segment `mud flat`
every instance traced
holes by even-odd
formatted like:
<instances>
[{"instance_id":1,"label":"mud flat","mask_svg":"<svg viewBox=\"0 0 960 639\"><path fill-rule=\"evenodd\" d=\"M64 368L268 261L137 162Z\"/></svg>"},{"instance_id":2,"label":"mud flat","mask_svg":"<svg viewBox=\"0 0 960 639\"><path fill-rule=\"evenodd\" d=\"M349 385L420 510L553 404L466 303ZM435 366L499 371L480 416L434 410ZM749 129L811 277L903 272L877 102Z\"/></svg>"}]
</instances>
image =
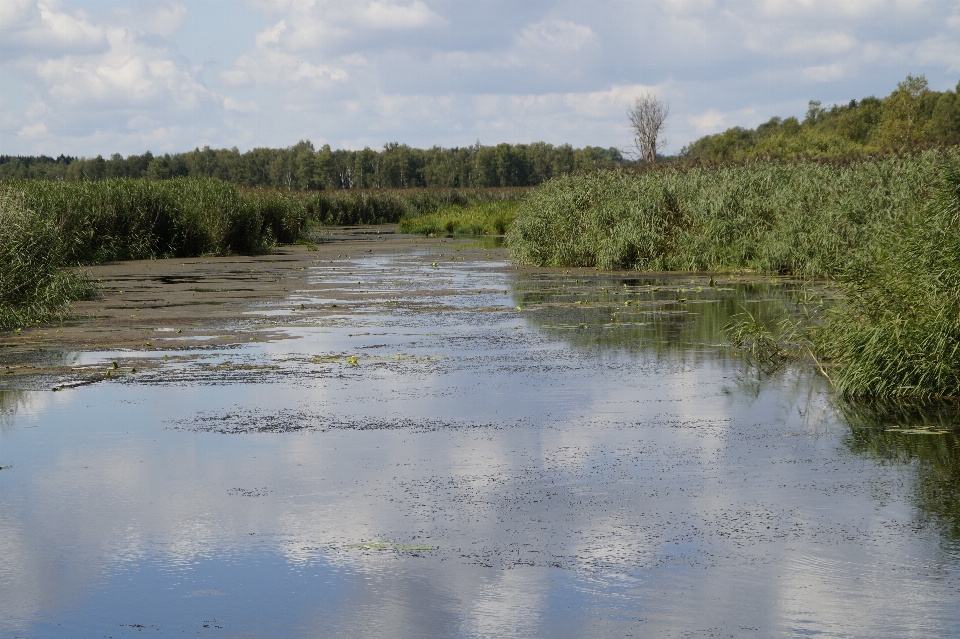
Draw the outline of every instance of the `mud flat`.
<instances>
[{"instance_id":1,"label":"mud flat","mask_svg":"<svg viewBox=\"0 0 960 639\"><path fill-rule=\"evenodd\" d=\"M760 379L745 371L736 353L720 344L719 329L744 306L759 314L789 302L796 283L757 278L651 274L516 269L502 249L468 240L379 238L375 230L257 258L224 258L104 266L104 296L77 310L81 318L56 332L5 337L4 354L17 371L3 376L0 410L0 636L131 635L409 637L770 637L818 634L853 637L956 636L960 630L960 530L958 440L949 417L853 411L835 405L818 377L796 369Z\"/></svg>"}]
</instances>

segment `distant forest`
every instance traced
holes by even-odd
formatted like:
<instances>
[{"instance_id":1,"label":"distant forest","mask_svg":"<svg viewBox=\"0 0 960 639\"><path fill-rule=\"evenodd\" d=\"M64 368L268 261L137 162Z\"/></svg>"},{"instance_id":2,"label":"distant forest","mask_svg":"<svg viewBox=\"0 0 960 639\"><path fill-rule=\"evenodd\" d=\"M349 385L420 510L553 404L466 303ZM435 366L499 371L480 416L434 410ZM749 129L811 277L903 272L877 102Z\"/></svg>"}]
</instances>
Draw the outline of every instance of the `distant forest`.
<instances>
[{"instance_id":1,"label":"distant forest","mask_svg":"<svg viewBox=\"0 0 960 639\"><path fill-rule=\"evenodd\" d=\"M557 146L545 143L486 146L477 143L470 147L418 149L392 142L379 150L333 150L326 144L318 150L307 140L285 149L258 148L242 153L237 149L196 149L189 152L156 156L150 154L88 158L0 156L0 179L27 178L58 180L97 180L111 178L165 179L192 176L217 178L240 185L276 187L293 190L320 190L437 187L505 187L538 185L556 176L633 163L616 148ZM931 91L923 76L908 76L891 94L883 98L870 97L824 108L820 101L811 101L804 119L775 117L753 129L738 127L701 138L683 148L678 156L663 160L687 163L739 162L754 159L841 159L893 152L900 153L936 145L960 144L960 82L955 91Z\"/></svg>"},{"instance_id":2,"label":"distant forest","mask_svg":"<svg viewBox=\"0 0 960 639\"><path fill-rule=\"evenodd\" d=\"M801 159L806 158L847 158L887 152L903 152L936 145L952 145L960 143L960 82L955 91L931 91L924 76L908 76L889 96L881 99L870 97L824 108L819 101L811 101L804 119L775 117L753 129L734 127L721 133L703 137L682 149L679 159L709 162L741 161L757 158Z\"/></svg>"},{"instance_id":3,"label":"distant forest","mask_svg":"<svg viewBox=\"0 0 960 639\"><path fill-rule=\"evenodd\" d=\"M57 180L95 180L111 178L136 178L161 179L191 176L211 177L246 186L269 186L300 190L439 187L505 187L538 185L555 176L622 164L624 160L619 150L590 147L576 149L569 145L554 146L546 143L483 146L478 143L470 147L417 149L401 144L389 143L381 150L364 149L359 151L333 150L326 144L317 151L310 141L302 141L286 149L258 148L242 153L237 148L216 150L206 147L189 152L154 156L150 152L126 157L116 154L109 158L37 157L0 156L0 178L33 178Z\"/></svg>"}]
</instances>

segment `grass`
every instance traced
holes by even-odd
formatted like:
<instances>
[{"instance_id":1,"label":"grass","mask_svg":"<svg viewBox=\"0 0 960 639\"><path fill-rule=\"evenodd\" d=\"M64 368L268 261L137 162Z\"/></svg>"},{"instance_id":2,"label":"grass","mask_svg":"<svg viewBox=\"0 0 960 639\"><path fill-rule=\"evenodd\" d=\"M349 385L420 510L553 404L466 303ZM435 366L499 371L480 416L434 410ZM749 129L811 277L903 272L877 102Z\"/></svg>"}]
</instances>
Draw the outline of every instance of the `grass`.
<instances>
[{"instance_id":1,"label":"grass","mask_svg":"<svg viewBox=\"0 0 960 639\"><path fill-rule=\"evenodd\" d=\"M727 327L730 338L759 368L774 368L784 362L807 357L828 377L840 396L851 400L915 401L960 399L960 149L956 147L913 155L830 164L765 162L709 168L665 168L638 174L619 170L558 178L532 193L519 207L517 217L507 234L507 243L518 262L543 266L577 266L658 271L750 271L835 280L841 293L832 305L801 318L769 323L744 315Z\"/></svg>"},{"instance_id":2,"label":"grass","mask_svg":"<svg viewBox=\"0 0 960 639\"><path fill-rule=\"evenodd\" d=\"M399 224L399 232L432 235L454 234L459 235L503 235L514 219L519 202L515 201L494 201L465 206L458 204L444 206L433 212L422 215L402 219Z\"/></svg>"},{"instance_id":3,"label":"grass","mask_svg":"<svg viewBox=\"0 0 960 639\"><path fill-rule=\"evenodd\" d=\"M56 182L33 180L14 180L0 183L0 222L4 231L0 239L0 328L10 329L65 316L70 302L90 294L92 284L73 267L116 260L266 252L277 242L291 242L300 236L308 220L308 210L300 198L278 191L240 188L214 179L185 178L166 181L128 180L107 180L96 182Z\"/></svg>"},{"instance_id":4,"label":"grass","mask_svg":"<svg viewBox=\"0 0 960 639\"><path fill-rule=\"evenodd\" d=\"M70 246L66 235L62 231L62 222L54 217L42 218L24 206L22 201L14 195L3 193L0 197L0 228L4 229L0 237L0 328L16 328L39 322L47 322L64 316L73 300L84 298L92 292L92 284L87 277L75 270L63 268Z\"/></svg>"},{"instance_id":5,"label":"grass","mask_svg":"<svg viewBox=\"0 0 960 639\"><path fill-rule=\"evenodd\" d=\"M815 278L832 277L857 262L857 255L871 245L884 227L915 209L926 192L927 183L942 157L937 152L840 164L759 162L738 166L680 168L670 167L645 172L605 171L559 178L532 192L519 208L516 221L507 233L507 243L517 262L541 266L572 266L659 271L713 271L747 270Z\"/></svg>"},{"instance_id":6,"label":"grass","mask_svg":"<svg viewBox=\"0 0 960 639\"><path fill-rule=\"evenodd\" d=\"M518 201L531 189L519 188L451 189L368 190L326 191L305 193L301 195L311 219L322 224L343 225L396 223L406 219L432 215L441 209L456 207L466 208L489 203L510 202Z\"/></svg>"},{"instance_id":7,"label":"grass","mask_svg":"<svg viewBox=\"0 0 960 639\"><path fill-rule=\"evenodd\" d=\"M841 272L839 280L843 294L840 302L826 313L824 324L814 333L819 349L837 371L834 377L838 392L845 397L877 400L960 399L960 157L945 158L932 180L931 196L901 219L895 220L883 229L859 263Z\"/></svg>"},{"instance_id":8,"label":"grass","mask_svg":"<svg viewBox=\"0 0 960 639\"><path fill-rule=\"evenodd\" d=\"M109 261L211 255L266 253L276 244L304 241L308 226L319 224L373 224L434 216L438 210L467 212L476 209L475 218L489 221L488 227L501 233L509 221L509 210L528 190L520 188L476 189L418 189L371 191L297 192L241 187L212 178L179 178L170 180L116 179L93 181L10 180L0 182L0 222L4 231L0 239L0 329L12 329L65 317L71 301L90 295L94 286L76 267Z\"/></svg>"}]
</instances>

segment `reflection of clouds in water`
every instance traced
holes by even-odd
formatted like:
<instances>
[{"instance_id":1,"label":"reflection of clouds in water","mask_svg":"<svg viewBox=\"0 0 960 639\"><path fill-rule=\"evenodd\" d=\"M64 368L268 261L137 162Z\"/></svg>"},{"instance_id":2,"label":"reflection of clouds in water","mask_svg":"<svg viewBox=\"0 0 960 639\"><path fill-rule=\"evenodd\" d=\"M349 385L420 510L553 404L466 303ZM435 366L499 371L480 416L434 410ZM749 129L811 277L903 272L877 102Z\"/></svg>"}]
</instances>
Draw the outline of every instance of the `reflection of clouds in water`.
<instances>
[{"instance_id":1,"label":"reflection of clouds in water","mask_svg":"<svg viewBox=\"0 0 960 639\"><path fill-rule=\"evenodd\" d=\"M0 507L0 603L0 635L13 636L28 628L30 621L41 610L44 599L42 581L43 567L35 553L30 551L36 540L15 521L8 510Z\"/></svg>"},{"instance_id":2,"label":"reflection of clouds in water","mask_svg":"<svg viewBox=\"0 0 960 639\"><path fill-rule=\"evenodd\" d=\"M103 385L59 394L35 411L34 446L17 447L16 471L24 478L0 493L0 557L0 591L29 617L47 602L78 598L125 568L153 560L174 571L223 557L256 572L255 552L278 554L293 572L335 568L357 577L330 598L328 620L377 634L383 618L418 635L535 636L548 618L556 580L589 588L602 608L618 597L639 606L658 628L703 626L733 628L747 618L774 634L805 615L822 626L875 628L884 605L896 600L902 579L886 577L882 569L838 572L834 582L796 557L823 557L824 547L857 554L857 565L884 562L908 548L907 568L921 569L932 562L937 542L903 526L911 512L877 507L879 495L903 496L902 476L843 455L835 439L780 438L804 426L780 389L770 387L750 402L723 392L723 364L656 367L619 353L572 351L535 333L506 331L489 317L473 327L447 319L411 337L396 329L337 330L253 347L243 352L254 362L301 359L326 352L361 352L391 356L411 342L422 351L453 353L439 365L418 368L406 363L331 367L332 374L206 386ZM327 425L338 420L381 426L406 417L413 427L369 431L339 430L233 436L165 429L174 418L188 421L201 410L210 415L301 416ZM918 579L904 590L929 602L902 613L930 615L954 582ZM420 556L401 550L356 547L365 542L433 547ZM871 591L862 612L842 616L864 587ZM840 602L825 602L833 587L842 594ZM68 545L83 552L50 553ZM592 615L594 603L575 602ZM74 574L69 582L45 576Z\"/></svg>"},{"instance_id":3,"label":"reflection of clouds in water","mask_svg":"<svg viewBox=\"0 0 960 639\"><path fill-rule=\"evenodd\" d=\"M468 637L529 637L538 635L545 609L546 592L549 588L547 571L542 570L517 569L499 572L494 580L473 593L466 619L461 628L462 635Z\"/></svg>"}]
</instances>

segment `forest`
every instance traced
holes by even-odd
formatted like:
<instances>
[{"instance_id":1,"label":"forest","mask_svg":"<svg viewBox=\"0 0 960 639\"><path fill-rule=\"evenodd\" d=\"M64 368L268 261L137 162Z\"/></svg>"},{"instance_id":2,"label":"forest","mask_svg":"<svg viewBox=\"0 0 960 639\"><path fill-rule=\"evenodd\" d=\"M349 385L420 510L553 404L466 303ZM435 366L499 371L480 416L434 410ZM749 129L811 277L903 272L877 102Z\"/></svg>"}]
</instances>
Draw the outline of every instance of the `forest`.
<instances>
[{"instance_id":1,"label":"forest","mask_svg":"<svg viewBox=\"0 0 960 639\"><path fill-rule=\"evenodd\" d=\"M618 149L596 147L574 148L568 144L556 146L547 143L482 145L478 142L470 147L417 149L404 144L388 143L380 150L332 150L328 144L317 150L310 141L302 141L286 149L255 148L251 150L198 148L190 152L155 156L148 151L141 155L122 156L116 153L109 158L37 157L0 156L0 179L97 180L116 178L143 178L157 180L184 177L214 178L240 185L298 190L370 189L431 187L464 188L535 186L557 176L621 165L625 160Z\"/></svg>"},{"instance_id":2,"label":"forest","mask_svg":"<svg viewBox=\"0 0 960 639\"><path fill-rule=\"evenodd\" d=\"M845 159L892 152L900 153L937 145L954 145L960 142L960 82L954 91L939 92L930 90L926 77L922 76L909 76L889 95L881 99L872 96L825 108L820 101L812 100L802 121L795 117L774 117L753 129L733 127L716 134L703 137L684 147L679 154L679 160L713 163L757 159Z\"/></svg>"}]
</instances>

